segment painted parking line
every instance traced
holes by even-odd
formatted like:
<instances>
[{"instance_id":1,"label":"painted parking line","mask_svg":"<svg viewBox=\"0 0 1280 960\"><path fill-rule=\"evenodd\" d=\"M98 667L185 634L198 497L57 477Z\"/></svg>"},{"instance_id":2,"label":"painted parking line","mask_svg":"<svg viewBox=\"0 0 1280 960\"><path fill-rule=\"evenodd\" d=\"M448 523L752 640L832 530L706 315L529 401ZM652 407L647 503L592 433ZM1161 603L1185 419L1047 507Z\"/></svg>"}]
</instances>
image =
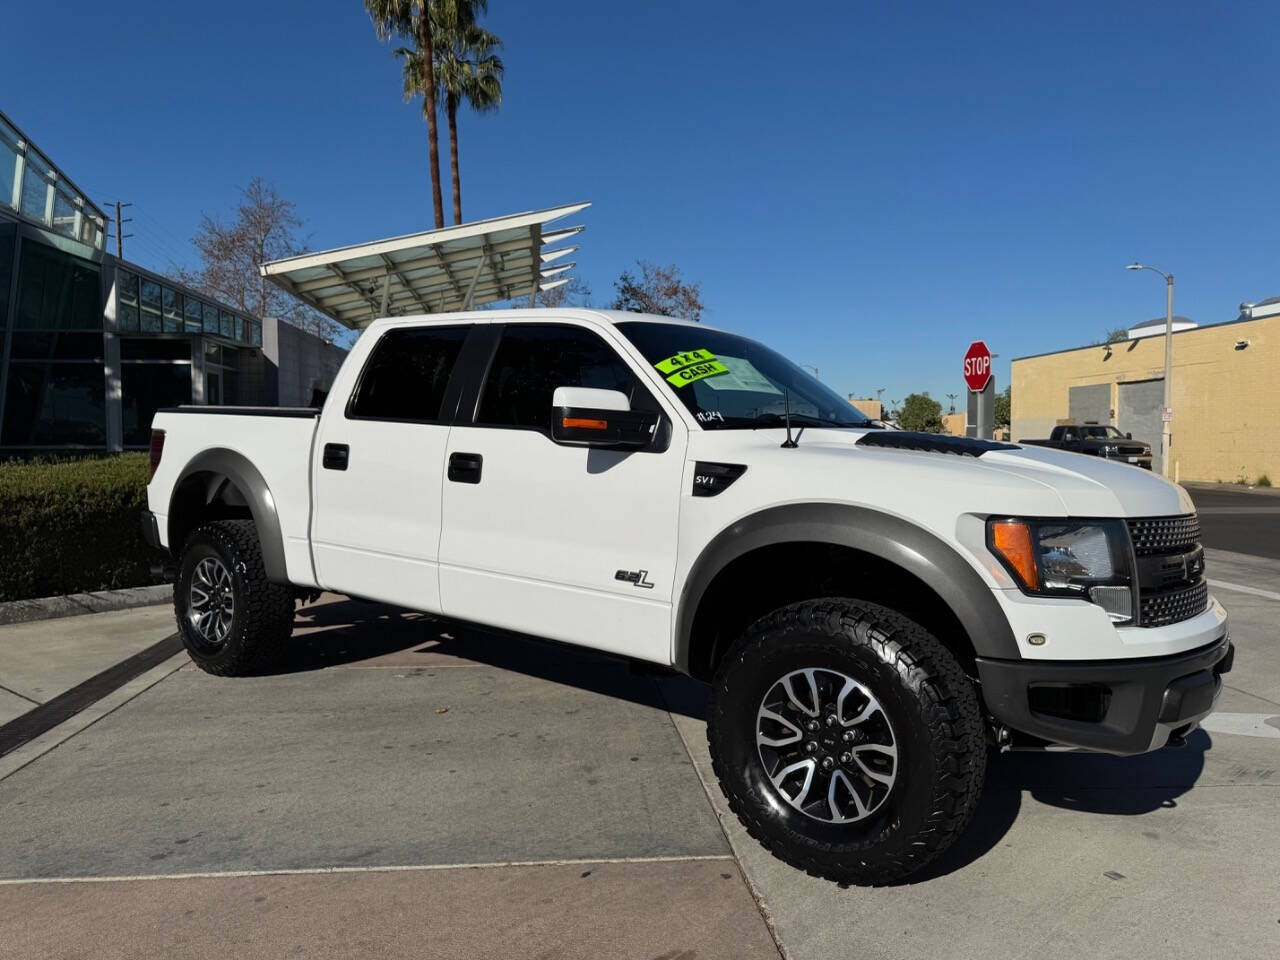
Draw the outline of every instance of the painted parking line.
<instances>
[{"instance_id":1,"label":"painted parking line","mask_svg":"<svg viewBox=\"0 0 1280 960\"><path fill-rule=\"evenodd\" d=\"M1268 714L1215 712L1201 721L1201 727L1210 732L1280 740L1280 727L1272 724L1280 724L1280 717Z\"/></svg>"},{"instance_id":2,"label":"painted parking line","mask_svg":"<svg viewBox=\"0 0 1280 960\"><path fill-rule=\"evenodd\" d=\"M1215 579L1208 579L1209 586L1218 588L1262 597L1280 602L1280 592L1269 591L1241 584Z\"/></svg>"},{"instance_id":3,"label":"painted parking line","mask_svg":"<svg viewBox=\"0 0 1280 960\"><path fill-rule=\"evenodd\" d=\"M278 876L297 876L376 873L419 872L514 867L571 866L617 864L651 864L733 860L733 854L692 855L526 860L466 863L367 866L344 866L196 872L161 874L19 878L0 879L0 885L102 883L163 880L214 879Z\"/></svg>"}]
</instances>

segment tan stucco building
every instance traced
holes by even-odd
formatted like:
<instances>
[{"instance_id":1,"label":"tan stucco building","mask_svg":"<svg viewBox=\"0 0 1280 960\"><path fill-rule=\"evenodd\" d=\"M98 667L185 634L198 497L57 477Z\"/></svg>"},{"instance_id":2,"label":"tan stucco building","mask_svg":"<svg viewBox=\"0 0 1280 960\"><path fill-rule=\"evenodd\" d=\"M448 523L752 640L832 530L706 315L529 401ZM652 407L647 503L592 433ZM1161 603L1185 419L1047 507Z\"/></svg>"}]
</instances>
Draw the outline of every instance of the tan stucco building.
<instances>
[{"instance_id":1,"label":"tan stucco building","mask_svg":"<svg viewBox=\"0 0 1280 960\"><path fill-rule=\"evenodd\" d=\"M1187 481L1255 482L1262 474L1280 483L1280 313L1174 332L1173 339L1171 477ZM1160 471L1161 408L1163 397L1164 337L1160 335L1016 359L1012 361L1011 432L1014 440L1047 437L1055 424L1067 419L1110 424L1152 444L1155 470Z\"/></svg>"}]
</instances>

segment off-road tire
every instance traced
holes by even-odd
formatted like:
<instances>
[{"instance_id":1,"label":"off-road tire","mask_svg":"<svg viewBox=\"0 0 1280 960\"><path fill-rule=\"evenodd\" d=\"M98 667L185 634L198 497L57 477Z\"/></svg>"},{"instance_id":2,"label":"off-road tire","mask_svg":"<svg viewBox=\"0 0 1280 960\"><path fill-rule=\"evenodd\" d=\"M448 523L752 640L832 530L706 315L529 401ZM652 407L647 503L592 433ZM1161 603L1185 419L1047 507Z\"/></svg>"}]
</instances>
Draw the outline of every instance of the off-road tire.
<instances>
[{"instance_id":1,"label":"off-road tire","mask_svg":"<svg viewBox=\"0 0 1280 960\"><path fill-rule=\"evenodd\" d=\"M841 883L869 885L899 882L935 859L965 830L979 799L986 765L985 737L977 693L954 656L931 633L898 612L868 602L836 598L801 602L770 613L749 627L720 661L713 682L713 699L707 733L714 770L730 805L750 834L780 859L811 874ZM809 668L839 671L861 683L878 698L898 740L897 778L879 807L864 820L846 823L824 823L791 806L770 781L756 741L757 710L769 687L787 672Z\"/></svg>"},{"instance_id":2,"label":"off-road tire","mask_svg":"<svg viewBox=\"0 0 1280 960\"><path fill-rule=\"evenodd\" d=\"M266 576L260 542L251 520L224 520L202 524L191 533L184 544L174 591L174 606L177 625L189 655L202 670L218 676L240 676L261 671L276 659L292 633L295 605L294 595L291 587L270 582ZM233 608L230 628L224 641L214 646L204 640L189 618L191 580L197 564L209 556L218 557L231 573Z\"/></svg>"}]
</instances>

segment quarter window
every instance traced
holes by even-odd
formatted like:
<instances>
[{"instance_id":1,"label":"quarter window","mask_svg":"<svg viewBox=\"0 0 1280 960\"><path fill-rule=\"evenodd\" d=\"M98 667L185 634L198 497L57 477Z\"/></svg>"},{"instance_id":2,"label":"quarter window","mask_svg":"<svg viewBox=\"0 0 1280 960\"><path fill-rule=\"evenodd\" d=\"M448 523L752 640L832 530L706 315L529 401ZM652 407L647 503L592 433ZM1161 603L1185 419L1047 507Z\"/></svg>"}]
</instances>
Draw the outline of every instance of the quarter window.
<instances>
[{"instance_id":1,"label":"quarter window","mask_svg":"<svg viewBox=\"0 0 1280 960\"><path fill-rule=\"evenodd\" d=\"M348 412L350 417L419 422L439 422L445 392L454 364L469 331L469 327L420 327L389 330L379 341L366 364Z\"/></svg>"},{"instance_id":2,"label":"quarter window","mask_svg":"<svg viewBox=\"0 0 1280 960\"><path fill-rule=\"evenodd\" d=\"M568 325L510 325L505 329L485 383L476 418L478 424L492 426L512 426L550 431L554 390L559 387L573 386L615 390L626 394L633 409L656 409L656 403L616 352L592 331Z\"/></svg>"}]
</instances>

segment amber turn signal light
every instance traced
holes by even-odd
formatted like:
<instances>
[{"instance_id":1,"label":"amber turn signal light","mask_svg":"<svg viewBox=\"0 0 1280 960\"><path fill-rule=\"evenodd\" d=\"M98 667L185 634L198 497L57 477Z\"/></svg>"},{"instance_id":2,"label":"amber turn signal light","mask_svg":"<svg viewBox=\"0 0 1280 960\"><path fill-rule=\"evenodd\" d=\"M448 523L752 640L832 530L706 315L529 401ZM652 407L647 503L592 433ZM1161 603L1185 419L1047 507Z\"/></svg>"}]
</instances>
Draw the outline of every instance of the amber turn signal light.
<instances>
[{"instance_id":1,"label":"amber turn signal light","mask_svg":"<svg viewBox=\"0 0 1280 960\"><path fill-rule=\"evenodd\" d=\"M567 429L576 428L580 429L603 430L608 429L608 420L586 418L564 417L562 420L562 426Z\"/></svg>"},{"instance_id":2,"label":"amber turn signal light","mask_svg":"<svg viewBox=\"0 0 1280 960\"><path fill-rule=\"evenodd\" d=\"M994 521L990 525L991 548L1003 559L1010 570L1021 580L1024 587L1029 590L1038 590L1039 582L1035 554L1030 528L1027 523L1016 521Z\"/></svg>"}]
</instances>

